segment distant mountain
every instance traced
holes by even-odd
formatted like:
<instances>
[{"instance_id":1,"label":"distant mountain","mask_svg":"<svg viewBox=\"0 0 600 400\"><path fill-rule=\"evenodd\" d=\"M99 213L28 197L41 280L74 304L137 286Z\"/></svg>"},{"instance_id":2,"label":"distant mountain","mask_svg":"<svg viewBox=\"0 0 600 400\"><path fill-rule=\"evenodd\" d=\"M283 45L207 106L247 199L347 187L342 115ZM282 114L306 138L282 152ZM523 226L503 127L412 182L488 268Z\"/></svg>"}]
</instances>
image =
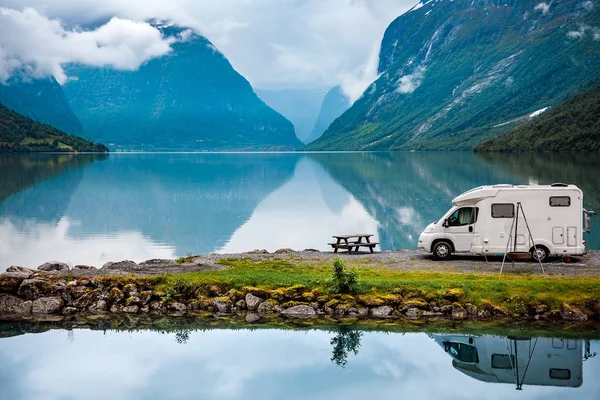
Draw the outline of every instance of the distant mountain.
<instances>
[{"instance_id":1,"label":"distant mountain","mask_svg":"<svg viewBox=\"0 0 600 400\"><path fill-rule=\"evenodd\" d=\"M305 143L308 143L307 139L311 136L313 127L318 116L321 103L325 94L324 90L320 89L283 89L279 90L267 89L255 89L257 95L268 105L288 119L294 125L296 136Z\"/></svg>"},{"instance_id":2,"label":"distant mountain","mask_svg":"<svg viewBox=\"0 0 600 400\"><path fill-rule=\"evenodd\" d=\"M64 88L73 109L82 122L89 138L111 144L116 148L130 148L152 150L262 150L295 149L303 144L295 137L293 125L258 98L247 80L235 71L227 59L205 38L172 27L162 28L164 35L173 36L186 32L182 37L187 38L172 45L173 51L168 55L149 61L137 71L121 71L105 68L71 67L67 72L76 78L67 83Z\"/></svg>"},{"instance_id":3,"label":"distant mountain","mask_svg":"<svg viewBox=\"0 0 600 400\"><path fill-rule=\"evenodd\" d=\"M537 0L431 0L420 3L394 21L386 30L381 46L378 71L380 76L351 108L333 123L320 139L306 148L314 150L329 150L470 149L473 145L510 129L511 121L557 103L581 87L593 81L600 73L600 4L596 1L569 0L541 2Z\"/></svg>"},{"instance_id":4,"label":"distant mountain","mask_svg":"<svg viewBox=\"0 0 600 400\"><path fill-rule=\"evenodd\" d=\"M0 152L106 152L107 148L101 144L95 144L79 137L69 135L49 125L37 122L32 119L22 115L0 104Z\"/></svg>"},{"instance_id":5,"label":"distant mountain","mask_svg":"<svg viewBox=\"0 0 600 400\"><path fill-rule=\"evenodd\" d=\"M69 134L80 136L84 133L82 125L72 110L64 93L61 87L53 77L43 79L25 80L19 76L11 79L5 84L0 83L0 103L9 108L21 114L40 122L48 124Z\"/></svg>"},{"instance_id":6,"label":"distant mountain","mask_svg":"<svg viewBox=\"0 0 600 400\"><path fill-rule=\"evenodd\" d=\"M479 144L473 150L481 152L509 152L554 151L581 151L600 152L600 85L584 93L575 96L561 104L546 111L529 122L515 128L507 133Z\"/></svg>"},{"instance_id":7,"label":"distant mountain","mask_svg":"<svg viewBox=\"0 0 600 400\"><path fill-rule=\"evenodd\" d=\"M335 86L327 92L322 104L319 114L312 130L311 134L305 142L310 143L318 139L327 129L332 122L346 111L351 106L349 98L344 94L340 86Z\"/></svg>"}]
</instances>

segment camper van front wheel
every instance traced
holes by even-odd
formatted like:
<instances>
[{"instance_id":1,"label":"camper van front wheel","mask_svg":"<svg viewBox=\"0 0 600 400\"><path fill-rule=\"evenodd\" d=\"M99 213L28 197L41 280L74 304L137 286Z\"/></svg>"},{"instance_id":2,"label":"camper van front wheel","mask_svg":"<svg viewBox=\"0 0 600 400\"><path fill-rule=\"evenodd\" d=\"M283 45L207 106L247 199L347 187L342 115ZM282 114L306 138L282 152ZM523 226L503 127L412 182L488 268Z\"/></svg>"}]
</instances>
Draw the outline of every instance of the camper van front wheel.
<instances>
[{"instance_id":1,"label":"camper van front wheel","mask_svg":"<svg viewBox=\"0 0 600 400\"><path fill-rule=\"evenodd\" d=\"M450 258L452 251L452 249L451 244L445 241L439 241L434 245L433 252L434 258L438 259L439 260L444 260Z\"/></svg>"},{"instance_id":2,"label":"camper van front wheel","mask_svg":"<svg viewBox=\"0 0 600 400\"><path fill-rule=\"evenodd\" d=\"M537 261L539 256L540 262L544 262L548 261L550 255L549 251L546 247L538 245L538 246L533 247L529 250L532 254L534 260ZM536 251L537 248L537 253Z\"/></svg>"}]
</instances>

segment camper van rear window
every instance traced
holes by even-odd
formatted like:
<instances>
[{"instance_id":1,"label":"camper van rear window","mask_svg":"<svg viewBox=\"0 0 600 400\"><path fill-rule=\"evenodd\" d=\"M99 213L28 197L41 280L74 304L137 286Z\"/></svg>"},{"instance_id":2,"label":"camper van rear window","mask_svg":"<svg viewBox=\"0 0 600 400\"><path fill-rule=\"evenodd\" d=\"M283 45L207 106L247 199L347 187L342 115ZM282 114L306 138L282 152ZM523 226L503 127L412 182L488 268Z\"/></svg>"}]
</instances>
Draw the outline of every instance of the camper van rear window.
<instances>
[{"instance_id":1,"label":"camper van rear window","mask_svg":"<svg viewBox=\"0 0 600 400\"><path fill-rule=\"evenodd\" d=\"M571 371L568 369L561 369L551 368L549 371L549 375L551 379L567 380L571 378Z\"/></svg>"},{"instance_id":2,"label":"camper van rear window","mask_svg":"<svg viewBox=\"0 0 600 400\"><path fill-rule=\"evenodd\" d=\"M569 207L571 203L571 198L568 196L553 196L549 198L549 203L551 207Z\"/></svg>"},{"instance_id":3,"label":"camper van rear window","mask_svg":"<svg viewBox=\"0 0 600 400\"><path fill-rule=\"evenodd\" d=\"M514 216L514 204L496 203L497 204L492 204L491 208L492 212L492 217L495 218L513 218Z\"/></svg>"}]
</instances>

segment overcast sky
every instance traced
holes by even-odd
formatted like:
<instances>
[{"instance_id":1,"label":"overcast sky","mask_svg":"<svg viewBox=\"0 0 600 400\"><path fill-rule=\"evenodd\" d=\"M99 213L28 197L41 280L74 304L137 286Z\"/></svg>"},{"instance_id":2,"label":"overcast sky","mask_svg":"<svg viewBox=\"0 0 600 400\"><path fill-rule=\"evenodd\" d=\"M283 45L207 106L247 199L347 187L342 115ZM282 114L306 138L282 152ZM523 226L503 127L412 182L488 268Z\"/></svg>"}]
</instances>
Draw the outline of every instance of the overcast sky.
<instances>
[{"instance_id":1,"label":"overcast sky","mask_svg":"<svg viewBox=\"0 0 600 400\"><path fill-rule=\"evenodd\" d=\"M228 58L236 69L258 88L330 87L341 82L352 97L357 97L375 77L378 47L386 27L398 16L416 4L418 0L80 0L0 0L0 80L5 79L11 69L28 67L35 74L53 74L64 81L60 64L72 61L94 65L106 65L123 69L135 69L148 59L168 53L170 44L179 38L160 38L142 22L152 19L168 20L190 28L208 37ZM84 33L74 26L99 21L108 21L113 17L118 17L96 31Z\"/></svg>"}]
</instances>

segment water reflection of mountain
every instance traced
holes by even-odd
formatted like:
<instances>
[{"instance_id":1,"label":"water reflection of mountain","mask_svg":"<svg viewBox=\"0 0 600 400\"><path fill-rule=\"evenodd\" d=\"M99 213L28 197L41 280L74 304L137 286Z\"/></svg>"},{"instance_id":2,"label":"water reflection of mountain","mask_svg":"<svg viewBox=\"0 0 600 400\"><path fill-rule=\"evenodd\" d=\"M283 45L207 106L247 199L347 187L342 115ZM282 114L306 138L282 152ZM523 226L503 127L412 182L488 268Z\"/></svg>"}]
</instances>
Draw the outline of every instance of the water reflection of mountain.
<instances>
[{"instance_id":1,"label":"water reflection of mountain","mask_svg":"<svg viewBox=\"0 0 600 400\"><path fill-rule=\"evenodd\" d=\"M107 162L95 165L87 170L85 178L72 198L67 214L70 219L80 221L80 226L73 227L72 233L77 236L87 234L91 231L101 235L124 231L137 231L157 242L175 246L177 254L183 255L188 251L207 254L227 242L234 231L248 219L259 202L291 177L300 155L291 154L145 154L141 155L115 155L110 157Z\"/></svg>"},{"instance_id":2,"label":"water reflection of mountain","mask_svg":"<svg viewBox=\"0 0 600 400\"><path fill-rule=\"evenodd\" d=\"M526 385L568 387L580 387L583 382L583 369L584 347L589 348L589 343L582 340L545 338L482 336L473 336L457 334L430 335L444 350L452 358L452 366L462 373L480 381L492 383L507 383L514 384L519 391Z\"/></svg>"},{"instance_id":3,"label":"water reflection of mountain","mask_svg":"<svg viewBox=\"0 0 600 400\"><path fill-rule=\"evenodd\" d=\"M83 155L63 154L0 154L0 216L12 216L22 219L33 219L46 222L56 222L62 217L69 204L71 196L81 181L84 169L94 162L106 159L107 155L103 154L87 154Z\"/></svg>"},{"instance_id":4,"label":"water reflection of mountain","mask_svg":"<svg viewBox=\"0 0 600 400\"><path fill-rule=\"evenodd\" d=\"M382 249L415 248L418 235L426 225L440 217L451 205L451 200L460 193L480 185L504 182L517 183L523 182L523 178L518 178L468 153L414 153L399 152L395 153L314 153L309 156L320 162L335 180L354 196L380 224L379 234Z\"/></svg>"}]
</instances>

